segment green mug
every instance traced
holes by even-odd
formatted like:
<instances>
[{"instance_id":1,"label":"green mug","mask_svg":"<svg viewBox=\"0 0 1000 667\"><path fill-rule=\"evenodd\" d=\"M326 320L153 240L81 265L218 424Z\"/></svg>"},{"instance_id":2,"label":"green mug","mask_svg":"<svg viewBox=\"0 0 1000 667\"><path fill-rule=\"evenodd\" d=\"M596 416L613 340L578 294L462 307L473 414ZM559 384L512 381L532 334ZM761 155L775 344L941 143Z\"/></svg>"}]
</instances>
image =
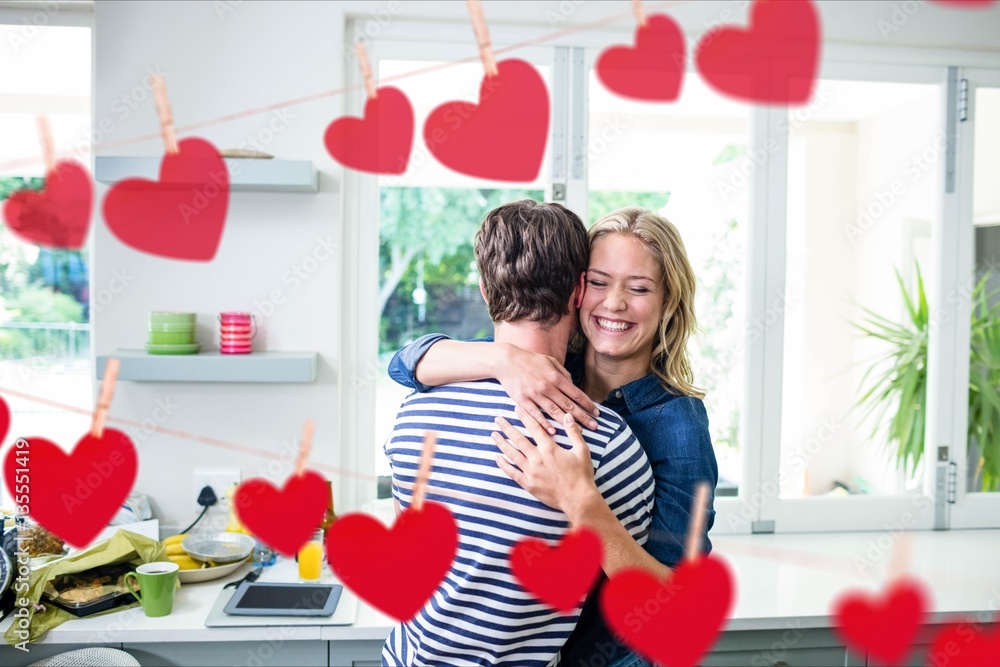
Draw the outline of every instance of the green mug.
<instances>
[{"instance_id":1,"label":"green mug","mask_svg":"<svg viewBox=\"0 0 1000 667\"><path fill-rule=\"evenodd\" d=\"M159 617L171 614L175 588L178 577L179 565L172 562L151 562L139 566L135 572L130 572L125 575L125 584L134 597L141 603L147 617ZM138 584L139 593L132 586L130 578L135 578Z\"/></svg>"}]
</instances>

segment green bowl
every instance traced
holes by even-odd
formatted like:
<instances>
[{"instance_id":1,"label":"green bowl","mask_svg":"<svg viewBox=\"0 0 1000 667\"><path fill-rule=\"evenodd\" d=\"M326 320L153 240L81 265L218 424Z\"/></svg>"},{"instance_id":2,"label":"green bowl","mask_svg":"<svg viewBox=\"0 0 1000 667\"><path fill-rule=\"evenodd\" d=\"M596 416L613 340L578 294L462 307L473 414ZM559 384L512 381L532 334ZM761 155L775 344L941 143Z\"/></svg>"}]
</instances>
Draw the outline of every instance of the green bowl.
<instances>
[{"instance_id":1,"label":"green bowl","mask_svg":"<svg viewBox=\"0 0 1000 667\"><path fill-rule=\"evenodd\" d=\"M149 354L168 355L196 354L200 351L201 343L183 344L165 344L161 345L146 343L146 349Z\"/></svg>"},{"instance_id":2,"label":"green bowl","mask_svg":"<svg viewBox=\"0 0 1000 667\"><path fill-rule=\"evenodd\" d=\"M195 332L195 324L182 323L184 324L150 324L148 328L150 332Z\"/></svg>"},{"instance_id":3,"label":"green bowl","mask_svg":"<svg viewBox=\"0 0 1000 667\"><path fill-rule=\"evenodd\" d=\"M171 345L178 344L182 345L194 343L194 331L185 332L183 331L171 331L167 332L161 331L151 331L149 333L149 338L148 342L155 345Z\"/></svg>"},{"instance_id":4,"label":"green bowl","mask_svg":"<svg viewBox=\"0 0 1000 667\"><path fill-rule=\"evenodd\" d=\"M188 325L193 327L196 321L196 313L184 312L150 311L149 314L149 323L151 327L158 325Z\"/></svg>"}]
</instances>

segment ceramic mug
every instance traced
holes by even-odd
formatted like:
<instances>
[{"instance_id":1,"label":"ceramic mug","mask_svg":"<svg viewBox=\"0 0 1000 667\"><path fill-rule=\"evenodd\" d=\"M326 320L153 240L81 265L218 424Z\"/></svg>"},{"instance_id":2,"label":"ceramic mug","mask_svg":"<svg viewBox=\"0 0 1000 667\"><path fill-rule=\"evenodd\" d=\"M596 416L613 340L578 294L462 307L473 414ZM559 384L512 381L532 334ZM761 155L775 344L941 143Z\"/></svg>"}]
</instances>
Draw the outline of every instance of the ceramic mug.
<instances>
[{"instance_id":1,"label":"ceramic mug","mask_svg":"<svg viewBox=\"0 0 1000 667\"><path fill-rule=\"evenodd\" d=\"M125 584L134 597L141 603L147 617L160 617L168 615L172 612L173 597L178 577L179 565L172 562L151 562L139 566L135 572L130 572L125 575ZM131 582L131 578L136 579L139 589L137 593Z\"/></svg>"},{"instance_id":2,"label":"ceramic mug","mask_svg":"<svg viewBox=\"0 0 1000 667\"><path fill-rule=\"evenodd\" d=\"M257 334L256 320L253 314L242 312L224 312L218 316L220 324L220 354L249 354L252 350L251 341Z\"/></svg>"}]
</instances>

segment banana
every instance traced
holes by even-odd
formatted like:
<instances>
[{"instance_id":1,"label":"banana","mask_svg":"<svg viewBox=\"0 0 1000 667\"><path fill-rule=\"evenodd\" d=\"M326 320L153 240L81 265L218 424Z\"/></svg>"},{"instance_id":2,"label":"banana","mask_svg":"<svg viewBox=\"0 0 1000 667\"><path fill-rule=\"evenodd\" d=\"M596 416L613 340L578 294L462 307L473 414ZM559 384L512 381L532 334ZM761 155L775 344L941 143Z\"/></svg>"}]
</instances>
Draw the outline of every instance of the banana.
<instances>
[{"instance_id":1,"label":"banana","mask_svg":"<svg viewBox=\"0 0 1000 667\"><path fill-rule=\"evenodd\" d=\"M179 534L167 537L160 542L165 546L168 546L174 544L178 544L187 536L186 532L185 534Z\"/></svg>"},{"instance_id":2,"label":"banana","mask_svg":"<svg viewBox=\"0 0 1000 667\"><path fill-rule=\"evenodd\" d=\"M168 556L175 555L187 555L187 553L181 545L180 543L175 543L173 544L166 545L166 552Z\"/></svg>"},{"instance_id":3,"label":"banana","mask_svg":"<svg viewBox=\"0 0 1000 667\"><path fill-rule=\"evenodd\" d=\"M168 557L172 562L177 563L181 570L185 570L202 569L203 564L195 560L188 555L168 555Z\"/></svg>"}]
</instances>

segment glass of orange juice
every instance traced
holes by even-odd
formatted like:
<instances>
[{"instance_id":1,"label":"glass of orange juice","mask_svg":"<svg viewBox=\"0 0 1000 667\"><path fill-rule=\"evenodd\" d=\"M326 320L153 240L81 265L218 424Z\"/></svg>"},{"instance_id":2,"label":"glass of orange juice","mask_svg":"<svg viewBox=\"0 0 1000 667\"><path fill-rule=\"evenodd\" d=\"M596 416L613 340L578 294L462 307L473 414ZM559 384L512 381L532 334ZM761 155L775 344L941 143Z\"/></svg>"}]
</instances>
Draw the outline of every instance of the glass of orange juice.
<instances>
[{"instance_id":1,"label":"glass of orange juice","mask_svg":"<svg viewBox=\"0 0 1000 667\"><path fill-rule=\"evenodd\" d=\"M299 579L303 582L316 582L322 577L323 557L323 549L322 532L318 531L313 537L312 540L303 545L298 554L298 569Z\"/></svg>"}]
</instances>

